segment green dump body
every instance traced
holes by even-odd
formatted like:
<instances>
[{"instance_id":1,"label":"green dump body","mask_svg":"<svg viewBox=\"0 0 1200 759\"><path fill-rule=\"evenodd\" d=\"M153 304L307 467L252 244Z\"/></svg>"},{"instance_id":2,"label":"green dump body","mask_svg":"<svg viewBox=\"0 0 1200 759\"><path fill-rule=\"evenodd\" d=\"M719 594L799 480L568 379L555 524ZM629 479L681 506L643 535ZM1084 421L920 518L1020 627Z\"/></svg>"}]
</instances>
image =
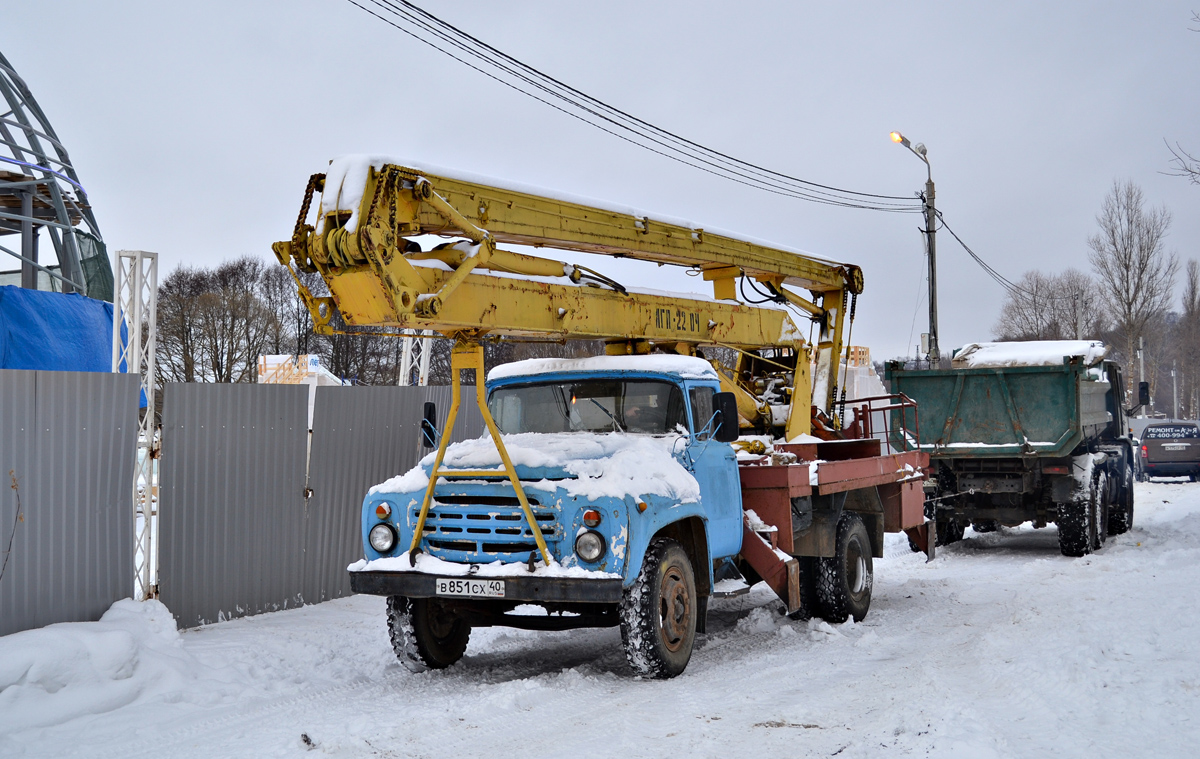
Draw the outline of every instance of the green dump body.
<instances>
[{"instance_id":1,"label":"green dump body","mask_svg":"<svg viewBox=\"0 0 1200 759\"><path fill-rule=\"evenodd\" d=\"M1107 363L1090 370L1077 358L1064 360L1061 366L1032 366L930 370L907 370L890 365L885 373L892 393L902 393L917 402L921 449L930 453L932 458L981 459L1022 457L1057 458L1069 456L1080 444L1100 437L1120 415L1113 409L1108 376L1119 377L1119 370ZM913 450L915 441L898 439L890 441L896 450Z\"/></svg>"}]
</instances>

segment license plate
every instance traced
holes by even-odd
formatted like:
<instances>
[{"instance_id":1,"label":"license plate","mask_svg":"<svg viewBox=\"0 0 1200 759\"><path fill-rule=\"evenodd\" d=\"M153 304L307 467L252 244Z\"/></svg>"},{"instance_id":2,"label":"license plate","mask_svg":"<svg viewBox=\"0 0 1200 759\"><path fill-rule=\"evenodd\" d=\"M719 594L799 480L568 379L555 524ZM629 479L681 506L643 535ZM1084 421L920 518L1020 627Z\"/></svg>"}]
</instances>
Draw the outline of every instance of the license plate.
<instances>
[{"instance_id":1,"label":"license plate","mask_svg":"<svg viewBox=\"0 0 1200 759\"><path fill-rule=\"evenodd\" d=\"M436 595L443 596L504 597L505 593L505 583L501 580L474 579L468 578L437 578L436 583Z\"/></svg>"}]
</instances>

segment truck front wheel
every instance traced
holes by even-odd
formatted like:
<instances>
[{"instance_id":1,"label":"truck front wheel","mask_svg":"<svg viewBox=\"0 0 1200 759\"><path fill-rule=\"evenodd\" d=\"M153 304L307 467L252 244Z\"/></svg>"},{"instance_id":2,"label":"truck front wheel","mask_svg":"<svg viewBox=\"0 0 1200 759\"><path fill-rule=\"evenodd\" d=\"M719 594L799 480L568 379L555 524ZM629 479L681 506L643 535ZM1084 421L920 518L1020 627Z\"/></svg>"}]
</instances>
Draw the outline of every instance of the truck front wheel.
<instances>
[{"instance_id":1,"label":"truck front wheel","mask_svg":"<svg viewBox=\"0 0 1200 759\"><path fill-rule=\"evenodd\" d=\"M637 674L658 679L671 678L682 673L690 660L696 633L698 601L692 564L682 546L675 540L660 538L651 542L636 581L626 590L620 607L621 633L627 660Z\"/></svg>"},{"instance_id":2,"label":"truck front wheel","mask_svg":"<svg viewBox=\"0 0 1200 759\"><path fill-rule=\"evenodd\" d=\"M413 599L403 596L389 596L387 603L388 626L393 649L401 663L410 671L421 672L431 669L445 669L461 659L468 644L471 628L466 622L449 611L440 599L433 598Z\"/></svg>"},{"instance_id":3,"label":"truck front wheel","mask_svg":"<svg viewBox=\"0 0 1200 759\"><path fill-rule=\"evenodd\" d=\"M845 622L851 615L856 622L865 618L869 609L873 582L873 569L871 545L867 531L860 517L852 512L844 512L838 522L836 541L835 556L817 559L818 569L816 587L819 615L827 621L837 623Z\"/></svg>"}]
</instances>

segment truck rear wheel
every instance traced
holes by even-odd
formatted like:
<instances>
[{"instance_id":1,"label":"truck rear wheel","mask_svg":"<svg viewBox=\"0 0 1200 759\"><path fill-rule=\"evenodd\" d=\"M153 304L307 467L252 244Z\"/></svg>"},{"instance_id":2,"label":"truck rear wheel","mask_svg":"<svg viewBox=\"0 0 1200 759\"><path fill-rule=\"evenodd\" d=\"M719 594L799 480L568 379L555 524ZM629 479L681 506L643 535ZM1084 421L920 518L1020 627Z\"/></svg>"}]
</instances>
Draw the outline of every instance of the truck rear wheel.
<instances>
[{"instance_id":1,"label":"truck rear wheel","mask_svg":"<svg viewBox=\"0 0 1200 759\"><path fill-rule=\"evenodd\" d=\"M1123 534L1131 529L1133 523L1134 501L1134 490L1132 469L1127 466L1123 468L1124 474L1123 487L1119 488L1117 502L1110 507L1108 526L1108 535L1114 535Z\"/></svg>"},{"instance_id":2,"label":"truck rear wheel","mask_svg":"<svg viewBox=\"0 0 1200 759\"><path fill-rule=\"evenodd\" d=\"M1092 516L1095 527L1091 534L1092 550L1097 551L1101 549L1106 541L1108 533L1109 510L1112 499L1107 474L1101 470L1094 475L1093 482L1094 502L1092 506Z\"/></svg>"},{"instance_id":3,"label":"truck rear wheel","mask_svg":"<svg viewBox=\"0 0 1200 759\"><path fill-rule=\"evenodd\" d=\"M1093 477L1088 486L1088 490L1071 501L1058 504L1057 522L1059 537L1060 551L1064 556L1077 557L1083 556L1099 548L1100 544L1098 533L1101 523L1101 505L1103 498L1097 477Z\"/></svg>"},{"instance_id":4,"label":"truck rear wheel","mask_svg":"<svg viewBox=\"0 0 1200 759\"><path fill-rule=\"evenodd\" d=\"M626 590L620 607L621 631L626 658L636 673L643 676L661 679L671 678L682 673L689 662L695 641L698 606L698 601L693 568L687 554L679 543L671 539L659 538L651 542L636 581Z\"/></svg>"},{"instance_id":5,"label":"truck rear wheel","mask_svg":"<svg viewBox=\"0 0 1200 759\"><path fill-rule=\"evenodd\" d=\"M956 519L936 521L937 537L937 546L948 545L962 540L965 530L965 525Z\"/></svg>"},{"instance_id":6,"label":"truck rear wheel","mask_svg":"<svg viewBox=\"0 0 1200 759\"><path fill-rule=\"evenodd\" d=\"M444 669L459 661L464 654L469 640L471 627L465 621L454 615L444 607L444 602L437 598L413 599L403 596L389 596L387 604L388 628L393 649L401 663L410 671L421 672L431 669Z\"/></svg>"},{"instance_id":7,"label":"truck rear wheel","mask_svg":"<svg viewBox=\"0 0 1200 759\"><path fill-rule=\"evenodd\" d=\"M835 556L817 559L816 591L818 615L830 622L842 623L852 616L856 622L865 618L869 609L873 582L872 552L869 537L861 518L856 513L844 512L838 522Z\"/></svg>"}]
</instances>

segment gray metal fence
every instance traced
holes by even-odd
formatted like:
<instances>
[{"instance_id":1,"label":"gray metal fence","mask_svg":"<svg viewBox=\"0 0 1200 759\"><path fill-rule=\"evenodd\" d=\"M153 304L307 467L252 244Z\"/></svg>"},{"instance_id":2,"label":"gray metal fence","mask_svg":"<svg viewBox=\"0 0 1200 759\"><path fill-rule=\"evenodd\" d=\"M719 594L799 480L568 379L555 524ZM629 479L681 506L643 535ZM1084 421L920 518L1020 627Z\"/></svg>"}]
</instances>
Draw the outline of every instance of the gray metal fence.
<instances>
[{"instance_id":1,"label":"gray metal fence","mask_svg":"<svg viewBox=\"0 0 1200 759\"><path fill-rule=\"evenodd\" d=\"M412 467L423 453L418 442L418 426L425 400L435 401L443 421L451 399L449 387L325 387L317 389L310 446L305 428L308 386L268 385L168 385L164 393L162 470L160 493L160 597L184 627L336 598L350 593L345 566L362 556L359 510L367 488ZM465 398L451 439L479 436L484 427L472 393Z\"/></svg>"},{"instance_id":2,"label":"gray metal fence","mask_svg":"<svg viewBox=\"0 0 1200 759\"><path fill-rule=\"evenodd\" d=\"M138 376L125 374L0 370L0 552L7 551L11 534L12 546L0 584L0 635L58 622L96 620L114 601L130 596L133 588L134 533L132 500L138 413Z\"/></svg>"}]
</instances>

